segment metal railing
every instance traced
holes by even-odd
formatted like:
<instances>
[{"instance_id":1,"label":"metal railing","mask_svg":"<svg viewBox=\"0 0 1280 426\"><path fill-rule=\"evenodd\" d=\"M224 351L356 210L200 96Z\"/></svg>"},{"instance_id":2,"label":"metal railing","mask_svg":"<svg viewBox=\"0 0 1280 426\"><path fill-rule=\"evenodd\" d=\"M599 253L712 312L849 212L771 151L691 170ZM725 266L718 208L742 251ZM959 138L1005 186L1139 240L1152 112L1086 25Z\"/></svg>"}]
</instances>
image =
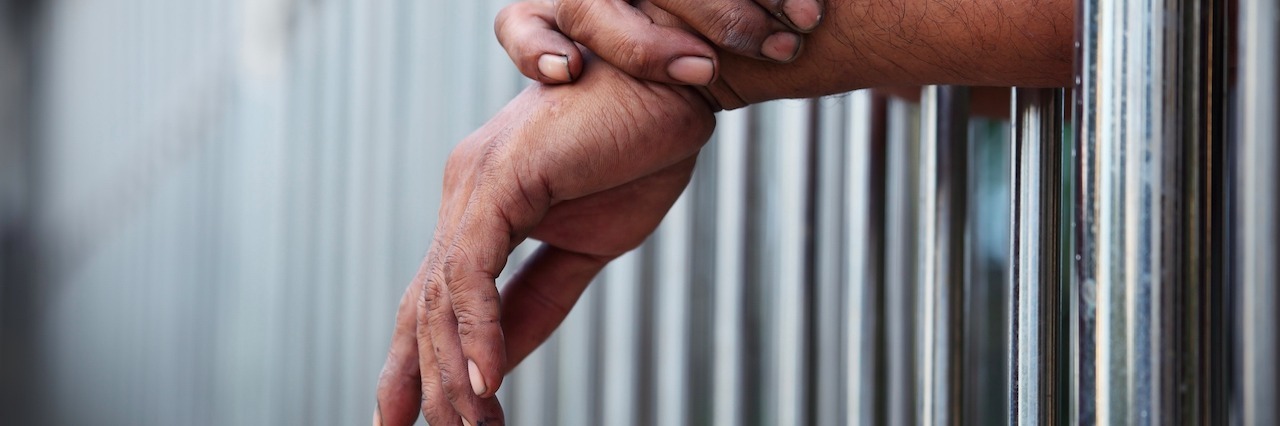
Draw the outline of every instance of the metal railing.
<instances>
[{"instance_id":1,"label":"metal railing","mask_svg":"<svg viewBox=\"0 0 1280 426\"><path fill-rule=\"evenodd\" d=\"M1280 179L1280 6L1273 0L1166 2L1078 0L1076 87L1067 89L1012 89L1008 122L969 116L970 87L926 87L918 105L861 91L822 99L775 101L724 113L689 187L648 243L607 267L553 337L518 368L500 392L511 424L618 425L992 424L1275 424L1277 420L1277 195ZM490 21L505 1L96 0L47 2L42 25L34 164L40 254L39 321L51 424L152 424L362 424L368 421L396 302L430 241L443 164L453 144L490 116L525 84L492 39ZM533 249L528 243L513 254L514 265Z\"/></svg>"}]
</instances>

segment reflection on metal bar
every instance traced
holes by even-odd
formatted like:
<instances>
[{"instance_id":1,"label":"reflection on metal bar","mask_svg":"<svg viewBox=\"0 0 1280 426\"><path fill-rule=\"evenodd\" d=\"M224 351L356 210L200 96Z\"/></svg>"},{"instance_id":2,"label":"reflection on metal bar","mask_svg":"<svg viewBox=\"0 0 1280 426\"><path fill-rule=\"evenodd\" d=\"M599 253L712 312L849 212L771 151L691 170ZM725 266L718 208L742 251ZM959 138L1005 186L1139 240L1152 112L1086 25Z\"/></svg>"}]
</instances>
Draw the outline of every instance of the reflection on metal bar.
<instances>
[{"instance_id":1,"label":"reflection on metal bar","mask_svg":"<svg viewBox=\"0 0 1280 426\"><path fill-rule=\"evenodd\" d=\"M600 351L598 351L599 320L601 316L600 299L605 284L598 278L583 294L557 333L559 342L557 368L559 376L555 395L600 395L599 368ZM603 423L597 417L599 397L591 397L591 404L585 404L573 398L557 397L555 401L557 414L555 424L567 426L589 426ZM508 417L507 422L514 425L516 419ZM500 391L510 387L505 385ZM505 402L510 399L499 399Z\"/></svg>"},{"instance_id":2,"label":"reflection on metal bar","mask_svg":"<svg viewBox=\"0 0 1280 426\"><path fill-rule=\"evenodd\" d=\"M1011 290L1009 399L1011 424L1065 424L1060 404L1060 356L1066 348L1059 346L1060 320L1064 313L1058 309L1062 286L1058 254L1062 247L1059 232L1061 188L1061 145L1063 114L1063 94L1061 89L1015 89L1012 102L1011 183L1014 200L1012 204Z\"/></svg>"},{"instance_id":3,"label":"reflection on metal bar","mask_svg":"<svg viewBox=\"0 0 1280 426\"><path fill-rule=\"evenodd\" d=\"M1219 202L1224 173L1221 165L1224 56L1222 33L1224 3L1209 1L1188 4L1115 2L1088 0L1079 2L1077 79L1078 159L1076 172L1080 190L1076 208L1076 257L1078 369L1075 415L1079 423L1164 424L1181 418L1222 419L1225 398L1207 396L1221 382L1225 345L1210 344L1227 330L1221 294L1229 283L1221 283L1221 249L1225 239L1219 217L1225 213Z\"/></svg>"},{"instance_id":4,"label":"reflection on metal bar","mask_svg":"<svg viewBox=\"0 0 1280 426\"><path fill-rule=\"evenodd\" d=\"M883 382L880 366L883 359L875 355L881 352L876 332L880 325L881 306L878 302L883 278L879 270L883 240L883 216L875 213L884 206L883 180L880 176L884 169L883 101L878 111L874 111L875 103L871 91L865 90L848 95L847 137L844 142L845 196L845 257L844 354L845 382L844 425L872 425L884 423L883 406L876 403L884 400L880 386Z\"/></svg>"},{"instance_id":5,"label":"reflection on metal bar","mask_svg":"<svg viewBox=\"0 0 1280 426\"><path fill-rule=\"evenodd\" d=\"M886 350L888 423L896 425L916 424L918 375L915 334L917 317L915 268L916 264L916 215L918 187L916 177L918 144L914 143L919 128L911 118L914 112L904 101L890 100L887 107L886 158L885 270L884 274L885 304L884 326Z\"/></svg>"},{"instance_id":6,"label":"reflection on metal bar","mask_svg":"<svg viewBox=\"0 0 1280 426\"><path fill-rule=\"evenodd\" d=\"M809 270L807 258L811 255L809 225L812 199L809 195L810 151L813 145L811 112L814 100L790 100L778 102L776 132L773 136L777 166L776 186L778 203L777 278L767 283L776 295L776 347L790 349L777 352L775 378L777 389L776 424L808 424L807 400L809 341L806 331L811 323L807 320L809 288L813 280Z\"/></svg>"},{"instance_id":7,"label":"reflection on metal bar","mask_svg":"<svg viewBox=\"0 0 1280 426\"><path fill-rule=\"evenodd\" d=\"M844 237L842 232L844 197L845 163L847 103L842 97L816 100L817 143L811 155L813 207L812 224L813 251L812 262L814 284L809 313L812 340L810 346L813 351L811 371L828 372L833 374L817 374L812 377L810 406L812 411L810 422L814 424L842 424L844 406L841 396L843 376L840 372L844 336L848 334L844 327L841 309L844 284L842 273L847 261L842 252Z\"/></svg>"},{"instance_id":8,"label":"reflection on metal bar","mask_svg":"<svg viewBox=\"0 0 1280 426\"><path fill-rule=\"evenodd\" d=\"M603 382L602 424L634 425L638 414L638 390L641 382L638 376L641 351L639 325L641 318L640 306L641 292L642 250L633 250L614 261L605 271L603 303L605 311L602 360Z\"/></svg>"},{"instance_id":9,"label":"reflection on metal bar","mask_svg":"<svg viewBox=\"0 0 1280 426\"><path fill-rule=\"evenodd\" d=\"M1280 359L1277 355L1280 296L1277 286L1280 281L1280 233L1276 213L1280 207L1280 122L1280 13L1280 5L1272 0L1240 0L1240 86L1239 207L1240 269L1242 317L1240 324L1242 395L1243 425L1277 424L1280 420L1280 376L1276 364Z\"/></svg>"},{"instance_id":10,"label":"reflection on metal bar","mask_svg":"<svg viewBox=\"0 0 1280 426\"><path fill-rule=\"evenodd\" d=\"M713 421L716 426L734 426L744 424L742 408L742 385L744 346L743 340L744 294L747 221L748 143L748 109L720 113L715 144L717 175L716 198L717 214L714 305L713 390L715 397L713 401Z\"/></svg>"},{"instance_id":11,"label":"reflection on metal bar","mask_svg":"<svg viewBox=\"0 0 1280 426\"><path fill-rule=\"evenodd\" d=\"M688 347L689 297L691 272L692 203L693 191L688 187L668 212L657 232L657 273L655 282L657 314L654 341L655 346L656 400L655 420L657 424L672 425L686 425L687 414L689 363L690 352Z\"/></svg>"},{"instance_id":12,"label":"reflection on metal bar","mask_svg":"<svg viewBox=\"0 0 1280 426\"><path fill-rule=\"evenodd\" d=\"M961 389L963 382L964 281L965 277L968 174L968 126L969 88L954 86L930 86L923 89L921 101L922 136L920 140L920 195L918 275L920 296L921 332L922 409L920 422L924 424L950 424L962 418Z\"/></svg>"}]
</instances>

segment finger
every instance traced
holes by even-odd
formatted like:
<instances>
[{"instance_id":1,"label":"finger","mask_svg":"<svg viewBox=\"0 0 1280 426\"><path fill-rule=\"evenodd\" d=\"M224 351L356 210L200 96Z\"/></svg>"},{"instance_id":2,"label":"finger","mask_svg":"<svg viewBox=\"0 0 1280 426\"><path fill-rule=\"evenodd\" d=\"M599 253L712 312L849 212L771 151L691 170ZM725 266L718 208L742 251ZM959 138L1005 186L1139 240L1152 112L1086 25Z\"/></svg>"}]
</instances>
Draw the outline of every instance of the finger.
<instances>
[{"instance_id":1,"label":"finger","mask_svg":"<svg viewBox=\"0 0 1280 426\"><path fill-rule=\"evenodd\" d=\"M449 296L441 278L443 268L437 265L432 271L419 306L419 351L423 354L421 358L423 375L423 413L430 424L500 425L504 423L503 414L496 398L480 398L470 391L464 367L460 367L460 357L456 356L458 341L456 331L456 320L451 313ZM443 313L443 317L427 319L434 315L433 309ZM443 347L436 342L444 343Z\"/></svg>"},{"instance_id":2,"label":"finger","mask_svg":"<svg viewBox=\"0 0 1280 426\"><path fill-rule=\"evenodd\" d=\"M416 316L420 284L416 280L406 290L400 303L390 349L379 379L377 390L377 407L375 413L374 425L403 426L413 425L417 417L420 398L420 373L416 335Z\"/></svg>"},{"instance_id":3,"label":"finger","mask_svg":"<svg viewBox=\"0 0 1280 426\"><path fill-rule=\"evenodd\" d=\"M651 0L652 4L678 17L695 30L721 47L738 55L781 62L788 62L794 59L799 50L802 38L799 33L777 19L768 11L749 0L737 0L733 2L710 2L703 0Z\"/></svg>"},{"instance_id":4,"label":"finger","mask_svg":"<svg viewBox=\"0 0 1280 426\"><path fill-rule=\"evenodd\" d=\"M824 14L825 0L754 0L758 5L765 9L792 28L802 32L808 33L815 29L821 21Z\"/></svg>"},{"instance_id":5,"label":"finger","mask_svg":"<svg viewBox=\"0 0 1280 426\"><path fill-rule=\"evenodd\" d=\"M546 340L565 318L590 282L612 258L575 253L544 244L532 255L504 287L502 293L502 324L506 338L507 364L507 373Z\"/></svg>"},{"instance_id":6,"label":"finger","mask_svg":"<svg viewBox=\"0 0 1280 426\"><path fill-rule=\"evenodd\" d=\"M444 392L440 382L441 377L429 336L419 340L420 366L422 372L420 410L424 418L429 425L441 425L454 426L462 424L460 416L454 409ZM421 308L420 304L414 306Z\"/></svg>"},{"instance_id":7,"label":"finger","mask_svg":"<svg viewBox=\"0 0 1280 426\"><path fill-rule=\"evenodd\" d=\"M503 191L494 189L494 184L483 184L473 191L473 197L463 214L454 233L454 240L444 258L443 284L437 287L449 299L449 304L434 304L430 306L430 320L434 327L433 341L437 346L437 355L443 375L460 378L454 383L446 383L446 392L452 396L456 393L468 393L488 398L501 386L505 357L505 342L501 326L499 297L495 280L504 267L515 241L523 238L521 230L531 228L540 216L535 206L543 203L512 203L513 197L495 195ZM445 329L457 330L451 336ZM516 188L509 191L520 192L524 190Z\"/></svg>"},{"instance_id":8,"label":"finger","mask_svg":"<svg viewBox=\"0 0 1280 426\"><path fill-rule=\"evenodd\" d=\"M558 84L570 82L580 75L582 70L582 56L576 44L562 34L555 26L554 4L546 1L525 1L512 4L502 9L495 20L495 32L500 43L513 61L524 75L537 81L548 84Z\"/></svg>"},{"instance_id":9,"label":"finger","mask_svg":"<svg viewBox=\"0 0 1280 426\"><path fill-rule=\"evenodd\" d=\"M696 36L684 30L655 24L643 13L622 0L562 0L556 4L556 25L571 39L583 44L606 61L631 75L642 79L672 84L709 85L716 77L717 60L714 49Z\"/></svg>"}]
</instances>

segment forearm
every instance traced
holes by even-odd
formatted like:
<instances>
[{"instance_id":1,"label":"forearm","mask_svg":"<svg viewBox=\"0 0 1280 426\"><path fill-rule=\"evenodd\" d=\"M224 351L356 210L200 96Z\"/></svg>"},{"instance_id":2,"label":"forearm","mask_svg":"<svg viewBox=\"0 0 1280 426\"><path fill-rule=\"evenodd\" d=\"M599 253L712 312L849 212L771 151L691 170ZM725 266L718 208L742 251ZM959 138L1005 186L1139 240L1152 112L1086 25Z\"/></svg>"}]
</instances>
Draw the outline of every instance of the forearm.
<instances>
[{"instance_id":1,"label":"forearm","mask_svg":"<svg viewBox=\"0 0 1280 426\"><path fill-rule=\"evenodd\" d=\"M775 99L820 96L869 87L944 84L1043 87L1070 85L1074 23L1074 0L827 0L827 11L821 26L806 38L804 51L793 64L776 64L721 53L719 80L709 89L721 106L728 108ZM678 24L659 10L646 9L658 22Z\"/></svg>"}]
</instances>

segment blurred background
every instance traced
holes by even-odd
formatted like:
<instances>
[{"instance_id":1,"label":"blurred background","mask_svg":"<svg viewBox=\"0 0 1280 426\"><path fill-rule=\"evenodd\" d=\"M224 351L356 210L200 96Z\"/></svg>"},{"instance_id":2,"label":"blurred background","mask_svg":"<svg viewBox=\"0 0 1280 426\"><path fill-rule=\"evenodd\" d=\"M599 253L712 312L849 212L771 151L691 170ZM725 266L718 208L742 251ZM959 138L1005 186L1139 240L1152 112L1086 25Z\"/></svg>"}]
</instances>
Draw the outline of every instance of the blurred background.
<instances>
[{"instance_id":1,"label":"blurred background","mask_svg":"<svg viewBox=\"0 0 1280 426\"><path fill-rule=\"evenodd\" d=\"M492 19L506 0L0 0L0 333L0 424L193 425L366 424L372 416L376 380L388 345L396 304L432 239L444 161L453 146L527 84L492 37ZM954 384L961 423L992 424L1010 417L1010 189L1009 122L962 118L949 130L970 142L960 147L961 181L938 176L922 134L937 134L938 112L913 104L857 92L831 98L775 102L720 114L716 137L702 152L694 181L650 242L607 268L554 337L517 369L500 394L512 425L692 425L911 424L930 400L929 362L944 358L959 360L965 379ZM962 245L955 298L924 279L932 244L930 178L967 197L940 210L963 221L941 239ZM938 324L966 342L949 354L937 355ZM935 295L960 302L941 312ZM1047 322L1066 328L1066 308ZM1065 354L1066 331L1049 343ZM513 253L513 265L532 250L528 243ZM1071 254L1068 237L1050 252ZM942 312L966 318L949 326ZM1055 173L1070 169L1066 154Z\"/></svg>"}]
</instances>

